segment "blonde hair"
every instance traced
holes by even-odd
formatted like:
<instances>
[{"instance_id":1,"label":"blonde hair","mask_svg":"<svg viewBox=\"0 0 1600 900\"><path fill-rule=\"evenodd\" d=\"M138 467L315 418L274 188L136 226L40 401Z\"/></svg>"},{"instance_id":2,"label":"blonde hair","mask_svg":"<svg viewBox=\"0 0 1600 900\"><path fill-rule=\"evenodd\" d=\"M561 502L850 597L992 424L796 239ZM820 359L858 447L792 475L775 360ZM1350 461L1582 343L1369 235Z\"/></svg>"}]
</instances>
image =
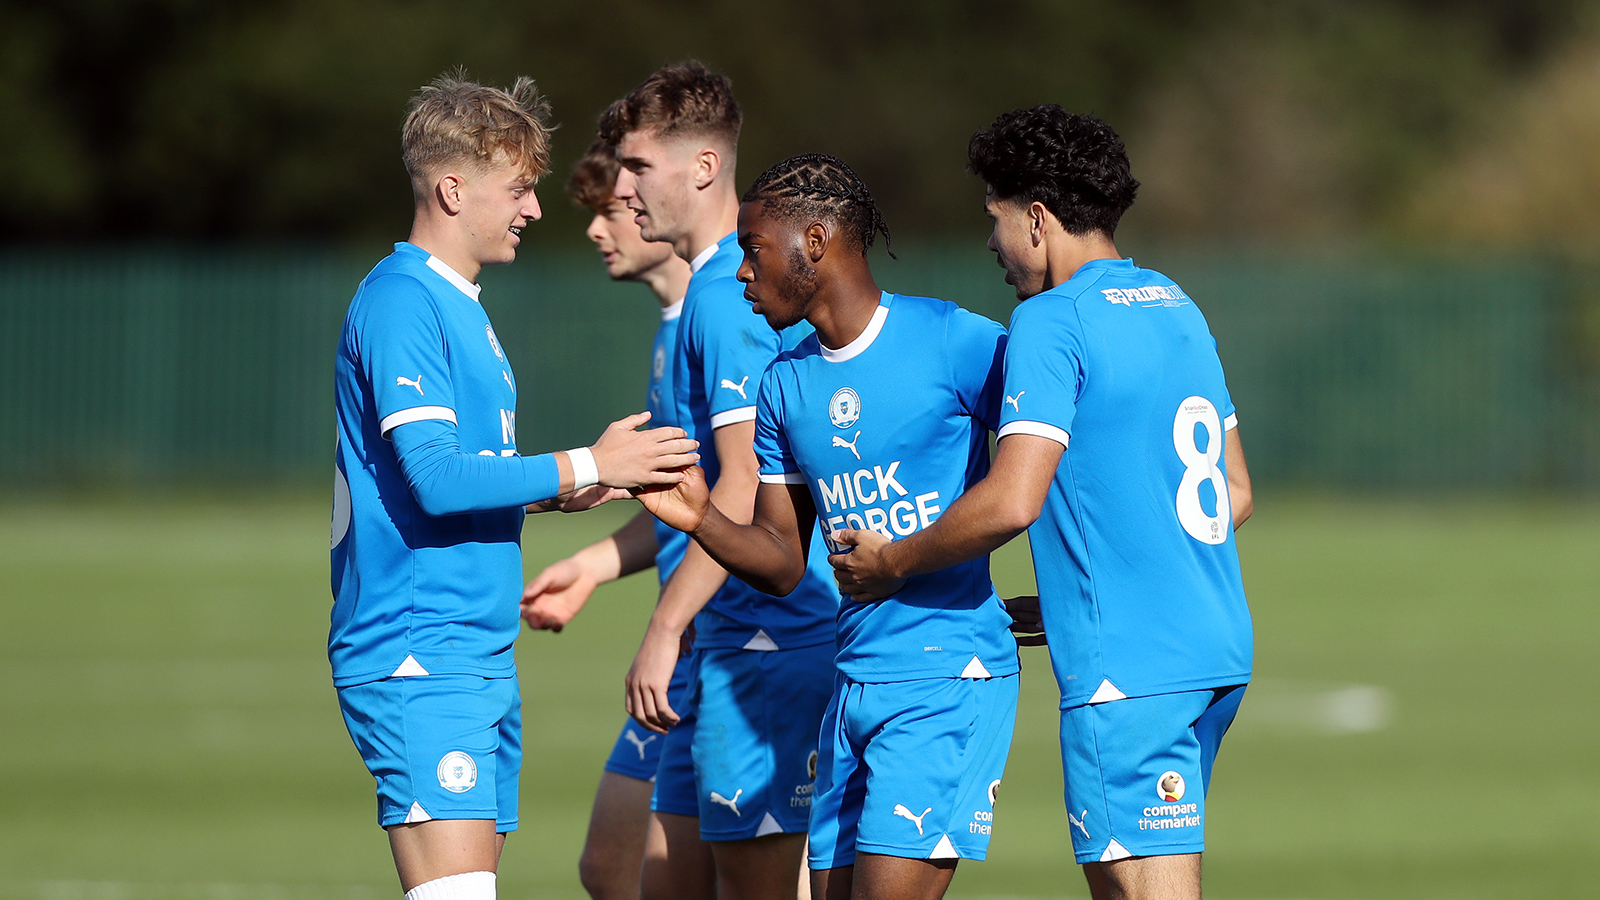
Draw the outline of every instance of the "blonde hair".
<instances>
[{"instance_id":1,"label":"blonde hair","mask_svg":"<svg viewBox=\"0 0 1600 900\"><path fill-rule=\"evenodd\" d=\"M479 175L505 160L520 168L530 180L536 180L549 172L550 107L531 78L519 77L509 90L484 86L467 80L463 70L439 77L412 96L402 132L403 161L417 197L427 196L441 166L464 165Z\"/></svg>"}]
</instances>

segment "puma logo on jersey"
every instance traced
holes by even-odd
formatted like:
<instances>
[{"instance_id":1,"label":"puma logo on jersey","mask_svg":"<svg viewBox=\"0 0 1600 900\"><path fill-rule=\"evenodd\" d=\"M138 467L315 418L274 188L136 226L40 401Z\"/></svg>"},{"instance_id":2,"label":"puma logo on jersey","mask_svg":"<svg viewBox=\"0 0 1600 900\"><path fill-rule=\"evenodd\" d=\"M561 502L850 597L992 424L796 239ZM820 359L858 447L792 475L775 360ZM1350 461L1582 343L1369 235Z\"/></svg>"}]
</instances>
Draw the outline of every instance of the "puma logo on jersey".
<instances>
[{"instance_id":1,"label":"puma logo on jersey","mask_svg":"<svg viewBox=\"0 0 1600 900\"><path fill-rule=\"evenodd\" d=\"M647 736L642 740L637 736L633 730L629 729L623 732L624 738L634 745L638 752L640 761L645 760L646 746L656 739L659 735L652 734Z\"/></svg>"},{"instance_id":2,"label":"puma logo on jersey","mask_svg":"<svg viewBox=\"0 0 1600 900\"><path fill-rule=\"evenodd\" d=\"M415 380L407 378L403 376L397 377L396 382L396 386L411 386L417 389L420 395L426 396L420 383L420 374Z\"/></svg>"},{"instance_id":3,"label":"puma logo on jersey","mask_svg":"<svg viewBox=\"0 0 1600 900\"><path fill-rule=\"evenodd\" d=\"M509 373L504 370L502 372L503 377L509 388L514 390L515 388L510 376Z\"/></svg>"},{"instance_id":4,"label":"puma logo on jersey","mask_svg":"<svg viewBox=\"0 0 1600 900\"><path fill-rule=\"evenodd\" d=\"M727 798L715 791L710 792L710 798L711 802L729 807L737 818L741 816L736 804L742 792L742 788L737 790L733 798Z\"/></svg>"},{"instance_id":5,"label":"puma logo on jersey","mask_svg":"<svg viewBox=\"0 0 1600 900\"><path fill-rule=\"evenodd\" d=\"M913 815L908 808L900 804L896 804L893 810L893 815L905 818L911 821L916 825L919 835L923 835L923 818L931 811L931 807L925 809L921 815Z\"/></svg>"},{"instance_id":6,"label":"puma logo on jersey","mask_svg":"<svg viewBox=\"0 0 1600 900\"><path fill-rule=\"evenodd\" d=\"M1082 831L1086 840L1092 840L1084 824L1082 818L1075 817L1068 811L1067 816L1071 825L1076 827ZM1086 817L1088 811L1085 809L1080 814L1080 816Z\"/></svg>"},{"instance_id":7,"label":"puma logo on jersey","mask_svg":"<svg viewBox=\"0 0 1600 900\"><path fill-rule=\"evenodd\" d=\"M742 398L747 400L746 391L745 387L748 380L748 375L746 375L736 384L727 378L721 379L720 387L736 391Z\"/></svg>"},{"instance_id":8,"label":"puma logo on jersey","mask_svg":"<svg viewBox=\"0 0 1600 900\"><path fill-rule=\"evenodd\" d=\"M858 430L852 440L847 442L841 436L835 435L832 438L832 446L849 449L859 462L861 458L856 446L862 431Z\"/></svg>"},{"instance_id":9,"label":"puma logo on jersey","mask_svg":"<svg viewBox=\"0 0 1600 900\"><path fill-rule=\"evenodd\" d=\"M1019 403L1021 396L1027 392L1024 390L1013 396L1008 395L1004 397L1004 402L1012 405L1014 410L1015 411L1020 412Z\"/></svg>"}]
</instances>

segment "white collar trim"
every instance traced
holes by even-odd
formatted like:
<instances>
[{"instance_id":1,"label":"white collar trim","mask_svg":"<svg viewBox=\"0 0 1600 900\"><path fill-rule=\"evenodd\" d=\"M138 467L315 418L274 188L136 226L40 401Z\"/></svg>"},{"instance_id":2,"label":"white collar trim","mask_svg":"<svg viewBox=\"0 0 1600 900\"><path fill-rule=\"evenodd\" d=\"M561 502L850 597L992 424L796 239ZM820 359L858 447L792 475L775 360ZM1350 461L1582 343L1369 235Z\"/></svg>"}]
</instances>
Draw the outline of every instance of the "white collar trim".
<instances>
[{"instance_id":1,"label":"white collar trim","mask_svg":"<svg viewBox=\"0 0 1600 900\"><path fill-rule=\"evenodd\" d=\"M720 247L720 241L714 243L700 252L690 262L691 274L697 273L711 258L715 256Z\"/></svg>"},{"instance_id":2,"label":"white collar trim","mask_svg":"<svg viewBox=\"0 0 1600 900\"><path fill-rule=\"evenodd\" d=\"M481 302L479 295L482 287L469 281L446 263L434 256L430 255L427 261L427 266L443 277L464 294L475 302Z\"/></svg>"},{"instance_id":3,"label":"white collar trim","mask_svg":"<svg viewBox=\"0 0 1600 900\"><path fill-rule=\"evenodd\" d=\"M889 312L888 305L880 305L874 312L866 327L860 335L845 346L836 350L829 349L819 343L821 354L826 361L834 363L844 362L861 354L872 344L882 329Z\"/></svg>"},{"instance_id":4,"label":"white collar trim","mask_svg":"<svg viewBox=\"0 0 1600 900\"><path fill-rule=\"evenodd\" d=\"M671 321L679 318L683 311L684 303L684 299L681 298L674 303L662 308L661 313L662 321Z\"/></svg>"}]
</instances>

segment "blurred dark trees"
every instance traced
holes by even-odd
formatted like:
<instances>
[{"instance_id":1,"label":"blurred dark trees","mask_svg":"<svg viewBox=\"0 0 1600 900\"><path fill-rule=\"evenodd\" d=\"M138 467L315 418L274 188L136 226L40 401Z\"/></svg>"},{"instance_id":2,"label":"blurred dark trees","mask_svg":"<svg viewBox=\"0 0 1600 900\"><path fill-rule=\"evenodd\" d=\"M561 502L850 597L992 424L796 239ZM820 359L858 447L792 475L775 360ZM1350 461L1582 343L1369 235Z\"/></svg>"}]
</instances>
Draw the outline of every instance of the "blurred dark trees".
<instances>
[{"instance_id":1,"label":"blurred dark trees","mask_svg":"<svg viewBox=\"0 0 1600 900\"><path fill-rule=\"evenodd\" d=\"M409 220L409 198L398 157L398 130L407 97L417 86L457 64L492 84L532 74L551 96L557 115L556 177L542 193L552 221L576 223L556 185L588 140L596 113L660 64L696 56L731 76L747 113L740 181L787 154L814 149L837 153L863 173L899 234L970 233L984 228L977 186L963 170L967 138L1003 110L1048 101L1100 114L1126 135L1144 191L1128 227L1153 236L1197 240L1349 238L1415 220L1416 194L1495 116L1501 100L1567 42L1587 16L1580 0L898 0L771 3L748 0L538 0L521 4L478 0L0 0L0 169L10 177L0 196L0 240L21 241L96 238L276 238L358 240L399 237ZM556 227L550 240L579 240L577 228Z\"/></svg>"}]
</instances>

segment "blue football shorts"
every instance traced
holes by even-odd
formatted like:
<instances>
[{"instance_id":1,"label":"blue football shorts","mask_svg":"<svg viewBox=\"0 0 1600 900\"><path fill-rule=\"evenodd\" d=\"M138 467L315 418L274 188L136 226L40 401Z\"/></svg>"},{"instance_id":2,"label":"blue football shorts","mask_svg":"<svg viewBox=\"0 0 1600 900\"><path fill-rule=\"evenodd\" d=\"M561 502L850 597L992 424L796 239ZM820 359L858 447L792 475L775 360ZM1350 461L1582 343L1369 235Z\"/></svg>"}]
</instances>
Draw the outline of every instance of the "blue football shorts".
<instances>
[{"instance_id":1,"label":"blue football shorts","mask_svg":"<svg viewBox=\"0 0 1600 900\"><path fill-rule=\"evenodd\" d=\"M664 737L646 729L628 716L604 766L605 771L645 781L655 781ZM674 669L668 689L668 702L675 712L682 713L690 665L688 656L680 657Z\"/></svg>"},{"instance_id":2,"label":"blue football shorts","mask_svg":"<svg viewBox=\"0 0 1600 900\"><path fill-rule=\"evenodd\" d=\"M494 819L498 833L514 831L518 823L518 782L521 760L521 701L517 679L454 674L435 674L415 677L394 677L338 689L338 700L348 730L370 773L376 778L379 823L382 827L439 819Z\"/></svg>"},{"instance_id":3,"label":"blue football shorts","mask_svg":"<svg viewBox=\"0 0 1600 900\"><path fill-rule=\"evenodd\" d=\"M710 841L740 840L777 833L805 833L809 821L820 725L833 685L835 646L832 642L809 647L769 651L737 649L703 649L697 680L691 683L691 702L697 717L692 749L702 839Z\"/></svg>"},{"instance_id":4,"label":"blue football shorts","mask_svg":"<svg viewBox=\"0 0 1600 900\"><path fill-rule=\"evenodd\" d=\"M810 823L809 867L817 870L854 864L857 851L913 859L984 859L992 832L995 805L1013 734L1021 675L982 679L938 678L886 683L859 683L840 674L824 719L814 807Z\"/></svg>"},{"instance_id":5,"label":"blue football shorts","mask_svg":"<svg viewBox=\"0 0 1600 900\"><path fill-rule=\"evenodd\" d=\"M669 703L681 719L656 742L658 759L650 808L659 813L695 817L699 815L692 751L697 719L692 688L697 679L703 650L693 650L688 657L681 657L674 671L674 684L679 672L683 673L684 687L676 697L670 696L671 688L669 684Z\"/></svg>"},{"instance_id":6,"label":"blue football shorts","mask_svg":"<svg viewBox=\"0 0 1600 900\"><path fill-rule=\"evenodd\" d=\"M1246 686L1237 686L1126 699L1062 709L1060 735L1069 829L1077 863L1102 862L1132 857L1198 853L1204 850L1205 799L1216 753L1238 710Z\"/></svg>"}]
</instances>

